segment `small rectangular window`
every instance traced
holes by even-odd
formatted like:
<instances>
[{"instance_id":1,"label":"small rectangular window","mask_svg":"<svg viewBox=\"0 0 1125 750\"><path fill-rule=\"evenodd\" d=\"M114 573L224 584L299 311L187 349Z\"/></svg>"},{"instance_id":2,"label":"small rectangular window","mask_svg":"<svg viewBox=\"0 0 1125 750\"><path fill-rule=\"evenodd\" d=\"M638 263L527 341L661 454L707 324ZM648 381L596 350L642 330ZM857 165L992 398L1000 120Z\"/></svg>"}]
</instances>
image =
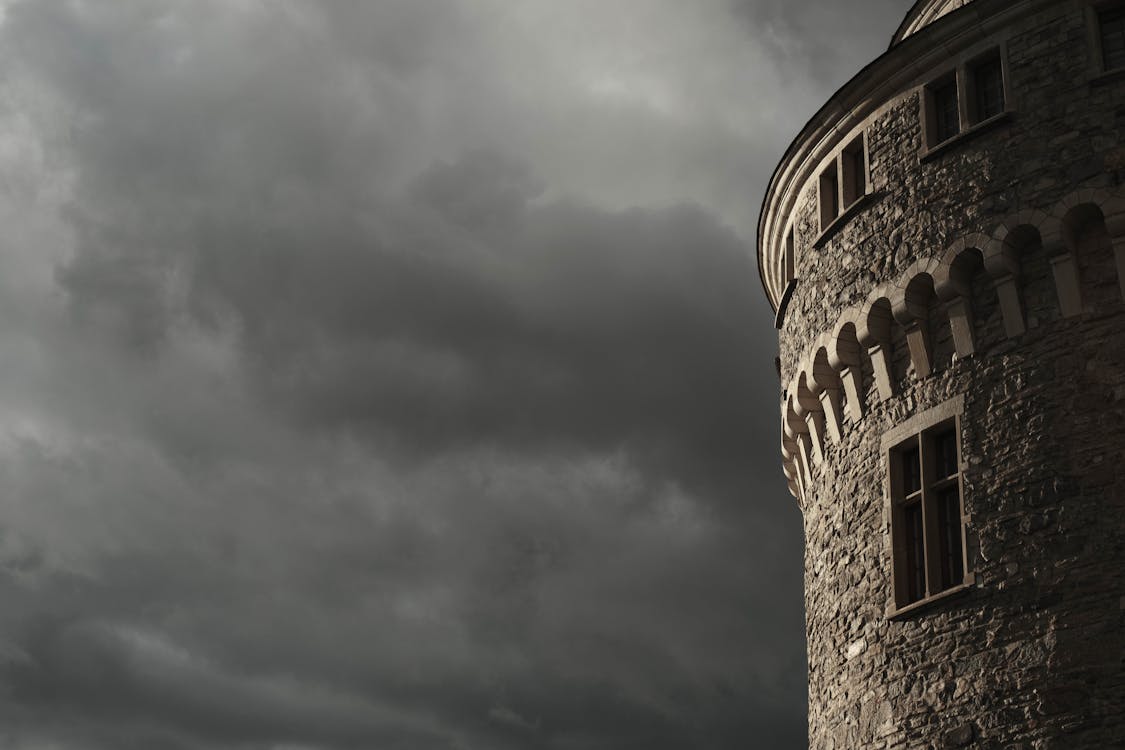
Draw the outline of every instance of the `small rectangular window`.
<instances>
[{"instance_id":1,"label":"small rectangular window","mask_svg":"<svg viewBox=\"0 0 1125 750\"><path fill-rule=\"evenodd\" d=\"M952 78L932 88L931 93L934 111L934 136L935 144L943 142L957 135L960 131L958 92L956 78Z\"/></svg>"},{"instance_id":2,"label":"small rectangular window","mask_svg":"<svg viewBox=\"0 0 1125 750\"><path fill-rule=\"evenodd\" d=\"M794 229L790 228L786 238L784 264L784 285L787 285L796 278L795 267L796 267L795 248L795 234Z\"/></svg>"},{"instance_id":3,"label":"small rectangular window","mask_svg":"<svg viewBox=\"0 0 1125 750\"><path fill-rule=\"evenodd\" d=\"M1118 6L1098 12L1098 16L1103 67L1105 71L1115 70L1125 68L1125 6Z\"/></svg>"},{"instance_id":4,"label":"small rectangular window","mask_svg":"<svg viewBox=\"0 0 1125 750\"><path fill-rule=\"evenodd\" d=\"M965 572L959 447L955 418L923 431L898 444L890 450L891 472L892 529L894 558L895 604L899 609L965 583Z\"/></svg>"},{"instance_id":5,"label":"small rectangular window","mask_svg":"<svg viewBox=\"0 0 1125 750\"><path fill-rule=\"evenodd\" d=\"M821 175L819 182L820 216L820 228L822 232L839 216L839 187L836 164L832 163Z\"/></svg>"},{"instance_id":6,"label":"small rectangular window","mask_svg":"<svg viewBox=\"0 0 1125 750\"><path fill-rule=\"evenodd\" d=\"M975 95L974 100L975 110L973 119L974 123L989 119L1004 112L1005 108L1004 83L1002 63L999 57L995 57L976 64L972 69L972 82Z\"/></svg>"},{"instance_id":7,"label":"small rectangular window","mask_svg":"<svg viewBox=\"0 0 1125 750\"><path fill-rule=\"evenodd\" d=\"M867 194L866 163L866 156L863 136L861 135L842 150L840 163L842 175L843 208L849 207L857 200Z\"/></svg>"}]
</instances>

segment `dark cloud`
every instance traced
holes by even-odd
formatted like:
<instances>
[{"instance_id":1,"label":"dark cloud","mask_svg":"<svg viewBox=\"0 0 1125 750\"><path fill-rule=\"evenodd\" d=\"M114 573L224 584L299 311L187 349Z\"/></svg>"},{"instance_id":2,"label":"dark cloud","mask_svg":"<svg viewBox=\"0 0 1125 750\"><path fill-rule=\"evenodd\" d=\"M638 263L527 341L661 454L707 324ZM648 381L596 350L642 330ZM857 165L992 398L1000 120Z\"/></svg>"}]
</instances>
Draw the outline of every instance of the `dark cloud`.
<instances>
[{"instance_id":1,"label":"dark cloud","mask_svg":"<svg viewBox=\"0 0 1125 750\"><path fill-rule=\"evenodd\" d=\"M748 240L765 179L805 110L827 96L824 61L808 45L828 41L842 11L804 4L509 2L100 3L58 1L9 3L0 32L0 220L0 343L7 357L0 392L0 691L0 746L15 748L404 748L669 748L798 747L805 741L800 519L778 472L773 335ZM855 15L873 24L852 50L833 50L831 68L858 68L900 13L872 1Z\"/></svg>"}]
</instances>

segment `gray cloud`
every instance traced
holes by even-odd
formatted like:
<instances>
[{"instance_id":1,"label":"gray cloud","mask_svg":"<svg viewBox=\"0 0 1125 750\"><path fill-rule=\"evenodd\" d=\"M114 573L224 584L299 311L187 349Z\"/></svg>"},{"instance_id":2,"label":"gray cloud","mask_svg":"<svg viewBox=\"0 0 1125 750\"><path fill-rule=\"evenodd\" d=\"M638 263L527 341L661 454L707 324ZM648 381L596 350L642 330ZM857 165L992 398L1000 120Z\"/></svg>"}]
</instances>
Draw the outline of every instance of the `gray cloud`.
<instances>
[{"instance_id":1,"label":"gray cloud","mask_svg":"<svg viewBox=\"0 0 1125 750\"><path fill-rule=\"evenodd\" d=\"M826 42L841 13L804 4L534 2L92 3L14 2L0 27L0 220L0 345L7 356L0 384L0 691L0 746L16 748L701 748L801 746L805 732L800 518L784 491L777 466L772 336L748 237L772 162L832 82L807 45ZM856 17L879 20L830 66L855 69L882 45L900 11L872 1Z\"/></svg>"}]
</instances>

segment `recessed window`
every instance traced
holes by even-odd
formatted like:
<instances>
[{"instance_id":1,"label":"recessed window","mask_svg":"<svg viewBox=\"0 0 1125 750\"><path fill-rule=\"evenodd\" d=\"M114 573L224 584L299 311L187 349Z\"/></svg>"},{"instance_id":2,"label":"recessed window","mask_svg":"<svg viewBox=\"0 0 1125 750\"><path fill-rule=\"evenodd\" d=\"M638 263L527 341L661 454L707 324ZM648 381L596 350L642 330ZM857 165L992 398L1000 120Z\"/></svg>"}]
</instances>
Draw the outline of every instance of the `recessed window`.
<instances>
[{"instance_id":1,"label":"recessed window","mask_svg":"<svg viewBox=\"0 0 1125 750\"><path fill-rule=\"evenodd\" d=\"M1008 93L1007 69L1004 60L1004 46L989 50L932 81L924 89L924 119L925 141L927 149L933 149L942 144L975 130L980 126L1001 120L1003 115L1011 109Z\"/></svg>"},{"instance_id":2,"label":"recessed window","mask_svg":"<svg viewBox=\"0 0 1125 750\"><path fill-rule=\"evenodd\" d=\"M786 237L783 265L784 281L784 287L796 278L795 233L791 227Z\"/></svg>"},{"instance_id":3,"label":"recessed window","mask_svg":"<svg viewBox=\"0 0 1125 750\"><path fill-rule=\"evenodd\" d=\"M867 174L866 153L862 134L846 147L841 154L840 162L842 201L845 210L856 201L867 194Z\"/></svg>"},{"instance_id":4,"label":"recessed window","mask_svg":"<svg viewBox=\"0 0 1125 750\"><path fill-rule=\"evenodd\" d=\"M946 80L930 88L930 94L933 110L933 145L941 143L957 135L960 131L958 91L956 77L951 76Z\"/></svg>"},{"instance_id":5,"label":"recessed window","mask_svg":"<svg viewBox=\"0 0 1125 750\"><path fill-rule=\"evenodd\" d=\"M1125 68L1125 4L1098 11L1098 17L1103 69L1109 71Z\"/></svg>"},{"instance_id":6,"label":"recessed window","mask_svg":"<svg viewBox=\"0 0 1125 750\"><path fill-rule=\"evenodd\" d=\"M820 215L820 227L823 232L835 219L839 214L839 186L837 165L834 161L820 176L819 185Z\"/></svg>"},{"instance_id":7,"label":"recessed window","mask_svg":"<svg viewBox=\"0 0 1125 750\"><path fill-rule=\"evenodd\" d=\"M970 119L973 124L977 123L1003 113L1005 109L1005 102L1003 68L1001 58L997 55L974 64L970 71L974 94L973 102L974 110Z\"/></svg>"},{"instance_id":8,"label":"recessed window","mask_svg":"<svg viewBox=\"0 0 1125 750\"><path fill-rule=\"evenodd\" d=\"M867 148L865 134L861 132L839 150L818 177L819 222L820 234L812 243L813 248L819 247L846 222L846 217L858 212L865 201L860 200L872 194L869 183Z\"/></svg>"},{"instance_id":9,"label":"recessed window","mask_svg":"<svg viewBox=\"0 0 1125 750\"><path fill-rule=\"evenodd\" d=\"M895 605L900 608L919 602L965 583L965 555L960 453L956 418L952 418L905 440L890 450L891 486Z\"/></svg>"}]
</instances>

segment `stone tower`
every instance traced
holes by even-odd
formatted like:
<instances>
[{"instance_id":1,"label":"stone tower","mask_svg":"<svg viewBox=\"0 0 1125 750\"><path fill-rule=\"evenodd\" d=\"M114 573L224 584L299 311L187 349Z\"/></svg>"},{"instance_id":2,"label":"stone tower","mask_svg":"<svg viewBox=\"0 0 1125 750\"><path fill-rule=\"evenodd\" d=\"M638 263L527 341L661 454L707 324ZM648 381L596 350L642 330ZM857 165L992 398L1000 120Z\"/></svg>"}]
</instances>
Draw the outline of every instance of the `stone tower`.
<instances>
[{"instance_id":1,"label":"stone tower","mask_svg":"<svg viewBox=\"0 0 1125 750\"><path fill-rule=\"evenodd\" d=\"M811 748L845 750L967 747L1024 750L1125 748L1125 0L921 0L910 10L886 53L858 73L803 128L772 177L759 224L759 272L779 330L783 466L804 521Z\"/></svg>"}]
</instances>

